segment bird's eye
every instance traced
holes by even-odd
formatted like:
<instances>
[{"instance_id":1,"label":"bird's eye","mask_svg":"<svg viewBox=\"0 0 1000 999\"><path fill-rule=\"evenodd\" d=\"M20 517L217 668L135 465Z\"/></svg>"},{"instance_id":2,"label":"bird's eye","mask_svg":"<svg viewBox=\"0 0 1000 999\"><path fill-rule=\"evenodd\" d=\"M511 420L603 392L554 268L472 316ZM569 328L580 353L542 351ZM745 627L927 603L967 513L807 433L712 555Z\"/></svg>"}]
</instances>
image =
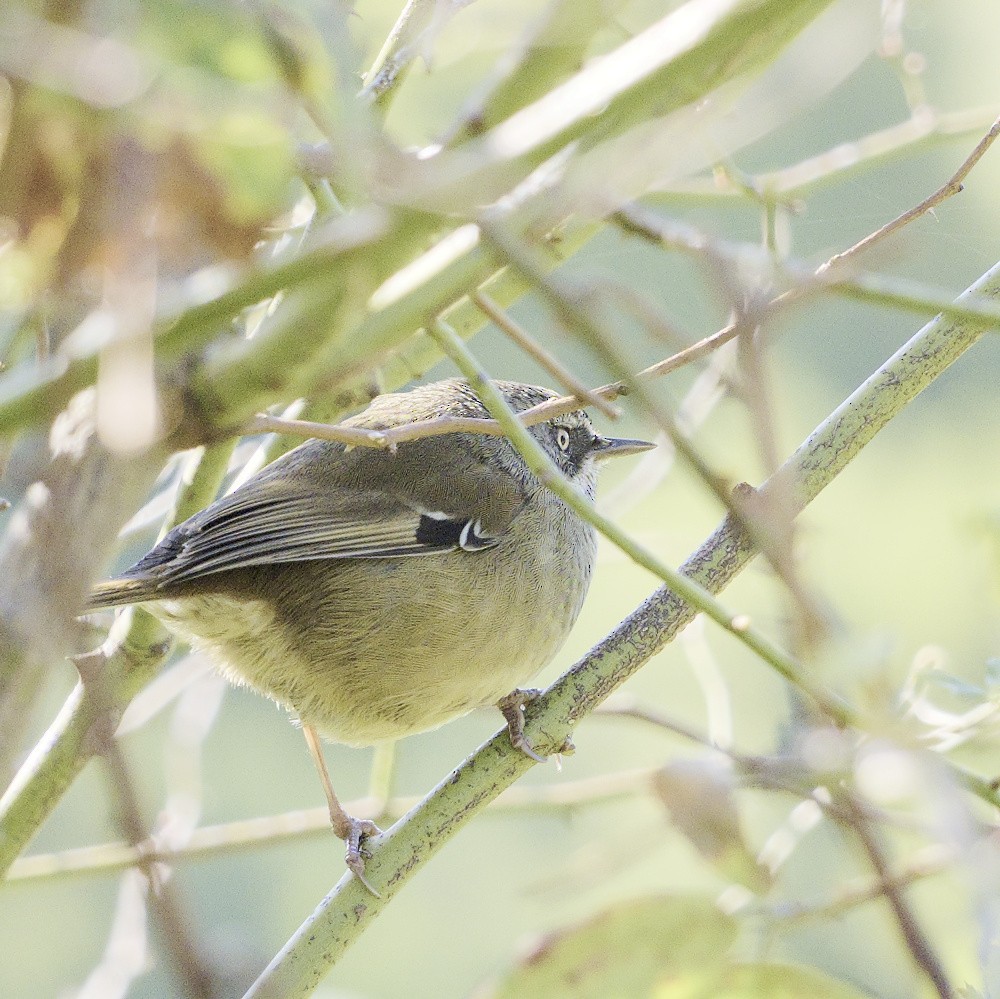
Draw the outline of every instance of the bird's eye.
<instances>
[{"instance_id":1,"label":"bird's eye","mask_svg":"<svg viewBox=\"0 0 1000 999\"><path fill-rule=\"evenodd\" d=\"M564 428L558 428L556 434L556 442L559 449L564 452L568 451L571 441L570 434L568 430Z\"/></svg>"}]
</instances>

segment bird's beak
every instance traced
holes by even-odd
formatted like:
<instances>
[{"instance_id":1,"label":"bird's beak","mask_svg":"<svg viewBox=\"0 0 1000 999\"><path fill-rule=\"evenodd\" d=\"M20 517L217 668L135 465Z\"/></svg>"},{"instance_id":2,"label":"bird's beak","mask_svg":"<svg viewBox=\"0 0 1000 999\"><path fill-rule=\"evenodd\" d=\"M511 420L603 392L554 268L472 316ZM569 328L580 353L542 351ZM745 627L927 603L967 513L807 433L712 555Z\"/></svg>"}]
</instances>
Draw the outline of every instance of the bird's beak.
<instances>
[{"instance_id":1,"label":"bird's beak","mask_svg":"<svg viewBox=\"0 0 1000 999\"><path fill-rule=\"evenodd\" d=\"M597 437L591 448L591 455L594 459L599 461L612 457L631 455L643 452L655 447L655 444L641 440Z\"/></svg>"}]
</instances>

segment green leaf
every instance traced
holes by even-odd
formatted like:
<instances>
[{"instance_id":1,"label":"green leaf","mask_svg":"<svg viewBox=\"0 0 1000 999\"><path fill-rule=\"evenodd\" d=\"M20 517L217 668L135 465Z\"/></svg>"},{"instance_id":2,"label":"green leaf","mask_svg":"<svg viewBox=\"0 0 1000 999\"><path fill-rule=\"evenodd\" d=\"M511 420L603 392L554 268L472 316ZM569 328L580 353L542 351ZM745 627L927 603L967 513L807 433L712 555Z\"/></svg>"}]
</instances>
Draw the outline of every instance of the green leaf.
<instances>
[{"instance_id":1,"label":"green leaf","mask_svg":"<svg viewBox=\"0 0 1000 999\"><path fill-rule=\"evenodd\" d=\"M807 967L774 963L734 964L721 970L694 971L688 974L662 981L650 995L651 999L803 999L864 999L865 994L850 985Z\"/></svg>"},{"instance_id":2,"label":"green leaf","mask_svg":"<svg viewBox=\"0 0 1000 999\"><path fill-rule=\"evenodd\" d=\"M551 935L492 992L492 999L621 999L654 995L654 988L668 976L673 977L707 968L722 973L721 963L736 934L736 922L718 910L710 900L692 897L659 896L633 901L610 908L577 927Z\"/></svg>"},{"instance_id":3,"label":"green leaf","mask_svg":"<svg viewBox=\"0 0 1000 999\"><path fill-rule=\"evenodd\" d=\"M768 871L757 862L755 854L747 845L744 839L734 796L733 776L730 768L714 760L678 760L662 768L653 779L654 790L667 809L674 824L692 843L696 848L727 880L738 883L757 893L765 892L771 883Z\"/></svg>"}]
</instances>

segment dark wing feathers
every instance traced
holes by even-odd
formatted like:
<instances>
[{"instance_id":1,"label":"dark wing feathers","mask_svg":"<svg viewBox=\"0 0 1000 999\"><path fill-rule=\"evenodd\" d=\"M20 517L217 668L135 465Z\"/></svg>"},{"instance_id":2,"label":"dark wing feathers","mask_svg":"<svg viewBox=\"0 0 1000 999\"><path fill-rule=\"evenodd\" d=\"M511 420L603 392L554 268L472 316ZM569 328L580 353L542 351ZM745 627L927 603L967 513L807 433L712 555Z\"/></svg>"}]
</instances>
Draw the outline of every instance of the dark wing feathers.
<instances>
[{"instance_id":1,"label":"dark wing feathers","mask_svg":"<svg viewBox=\"0 0 1000 999\"><path fill-rule=\"evenodd\" d=\"M93 607L156 599L159 593L182 593L186 584L220 572L256 566L311 560L416 556L460 549L474 551L492 546L507 530L525 500L524 485L493 462L482 459L473 440L464 451L449 451L451 473L445 477L432 471L441 465L442 438L429 438L401 446L398 453L347 451L340 445L314 439L287 453L239 488L175 528L155 548L119 578L99 585L90 596Z\"/></svg>"},{"instance_id":2,"label":"dark wing feathers","mask_svg":"<svg viewBox=\"0 0 1000 999\"><path fill-rule=\"evenodd\" d=\"M460 548L480 548L496 543L494 538L483 536L481 525L462 517L438 511L423 511L385 493L336 487L320 493L291 481L260 482L264 488L241 490L221 500L174 530L124 576L152 578L158 586L181 582L228 570L271 564L323 559L415 556Z\"/></svg>"}]
</instances>

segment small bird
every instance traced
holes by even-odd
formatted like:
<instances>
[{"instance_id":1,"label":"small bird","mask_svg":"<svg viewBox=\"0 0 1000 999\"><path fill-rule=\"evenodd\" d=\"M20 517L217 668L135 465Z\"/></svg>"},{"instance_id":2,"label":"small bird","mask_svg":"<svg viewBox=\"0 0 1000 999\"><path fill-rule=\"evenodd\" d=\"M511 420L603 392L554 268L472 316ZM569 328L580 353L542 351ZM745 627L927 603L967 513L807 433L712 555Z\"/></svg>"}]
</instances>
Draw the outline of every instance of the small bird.
<instances>
[{"instance_id":1,"label":"small bird","mask_svg":"<svg viewBox=\"0 0 1000 999\"><path fill-rule=\"evenodd\" d=\"M141 603L195 649L207 653L228 679L270 697L297 715L324 785L334 832L347 843L346 864L365 884L362 840L379 832L374 823L349 816L337 799L322 759L318 735L359 747L427 730L480 706L497 704L507 721L513 746L540 760L522 731L523 685L552 659L569 634L588 590L596 549L595 531L532 474L513 446L503 437L462 433L418 438L381 450L312 439L282 456L235 490L176 527L122 576L98 584L91 594L90 608ZM606 438L597 434L583 410L531 426L530 431L569 480L593 497L598 463L609 456L634 454L654 446L644 441ZM466 381L454 379L379 397L344 425L381 431L439 417L489 418L488 412ZM508 404L519 413L554 396L548 389L512 382L497 382Z\"/></svg>"}]
</instances>

